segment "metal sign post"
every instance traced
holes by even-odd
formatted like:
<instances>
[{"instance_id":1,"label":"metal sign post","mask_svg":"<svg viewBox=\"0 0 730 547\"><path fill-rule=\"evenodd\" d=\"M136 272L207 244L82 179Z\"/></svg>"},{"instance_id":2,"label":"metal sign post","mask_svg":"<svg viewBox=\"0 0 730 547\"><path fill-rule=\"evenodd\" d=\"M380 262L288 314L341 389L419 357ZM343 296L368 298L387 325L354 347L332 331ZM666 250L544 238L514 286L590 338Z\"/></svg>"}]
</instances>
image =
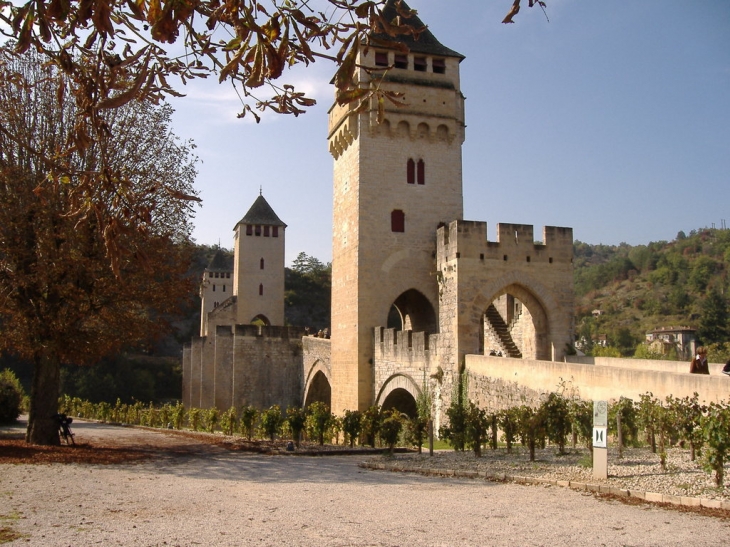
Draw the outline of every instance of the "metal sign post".
<instances>
[{"instance_id":1,"label":"metal sign post","mask_svg":"<svg viewBox=\"0 0 730 547\"><path fill-rule=\"evenodd\" d=\"M608 475L607 470L608 466L607 459L607 436L608 414L608 406L606 401L595 401L593 415L593 477L599 479L607 479Z\"/></svg>"}]
</instances>

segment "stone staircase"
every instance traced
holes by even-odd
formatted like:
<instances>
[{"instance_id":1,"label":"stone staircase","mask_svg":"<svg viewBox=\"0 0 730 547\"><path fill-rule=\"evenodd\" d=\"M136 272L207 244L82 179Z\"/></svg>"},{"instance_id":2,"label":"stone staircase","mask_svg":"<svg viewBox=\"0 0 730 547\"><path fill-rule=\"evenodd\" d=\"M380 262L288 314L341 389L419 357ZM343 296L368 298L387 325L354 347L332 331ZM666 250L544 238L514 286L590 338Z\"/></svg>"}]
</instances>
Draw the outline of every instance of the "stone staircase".
<instances>
[{"instance_id":1,"label":"stone staircase","mask_svg":"<svg viewBox=\"0 0 730 547\"><path fill-rule=\"evenodd\" d=\"M502 317L494 305L490 305L485 314L487 323L496 336L500 341L502 346L506 353L506 356L516 358L522 358L521 352L513 340L510 334L509 329Z\"/></svg>"}]
</instances>

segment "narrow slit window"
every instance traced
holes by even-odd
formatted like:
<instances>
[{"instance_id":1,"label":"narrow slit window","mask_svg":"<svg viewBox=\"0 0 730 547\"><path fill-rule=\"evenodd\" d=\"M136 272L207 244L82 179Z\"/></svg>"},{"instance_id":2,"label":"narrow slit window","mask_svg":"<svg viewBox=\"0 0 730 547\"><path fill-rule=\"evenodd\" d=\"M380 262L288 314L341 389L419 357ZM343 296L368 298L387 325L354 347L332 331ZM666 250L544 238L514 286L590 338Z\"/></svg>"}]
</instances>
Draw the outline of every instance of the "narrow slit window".
<instances>
[{"instance_id":1,"label":"narrow slit window","mask_svg":"<svg viewBox=\"0 0 730 547\"><path fill-rule=\"evenodd\" d=\"M410 184L415 184L415 163L413 159L408 159L407 164L407 183Z\"/></svg>"},{"instance_id":2,"label":"narrow slit window","mask_svg":"<svg viewBox=\"0 0 730 547\"><path fill-rule=\"evenodd\" d=\"M222 285L222 292L226 292L226 285L224 285L226 284Z\"/></svg>"},{"instance_id":3,"label":"narrow slit window","mask_svg":"<svg viewBox=\"0 0 730 547\"><path fill-rule=\"evenodd\" d=\"M404 212L401 210L393 210L391 214L391 228L392 232L404 232L405 218Z\"/></svg>"},{"instance_id":4,"label":"narrow slit window","mask_svg":"<svg viewBox=\"0 0 730 547\"><path fill-rule=\"evenodd\" d=\"M259 295L262 296L263 294L263 289L264 291L263 284L260 284L259 287Z\"/></svg>"},{"instance_id":5,"label":"narrow slit window","mask_svg":"<svg viewBox=\"0 0 730 547\"><path fill-rule=\"evenodd\" d=\"M260 269L263 270L264 268L264 258L261 258L260 261Z\"/></svg>"},{"instance_id":6,"label":"narrow slit window","mask_svg":"<svg viewBox=\"0 0 730 547\"><path fill-rule=\"evenodd\" d=\"M420 159L417 164L417 182L420 186L425 184L425 165L424 160Z\"/></svg>"}]
</instances>

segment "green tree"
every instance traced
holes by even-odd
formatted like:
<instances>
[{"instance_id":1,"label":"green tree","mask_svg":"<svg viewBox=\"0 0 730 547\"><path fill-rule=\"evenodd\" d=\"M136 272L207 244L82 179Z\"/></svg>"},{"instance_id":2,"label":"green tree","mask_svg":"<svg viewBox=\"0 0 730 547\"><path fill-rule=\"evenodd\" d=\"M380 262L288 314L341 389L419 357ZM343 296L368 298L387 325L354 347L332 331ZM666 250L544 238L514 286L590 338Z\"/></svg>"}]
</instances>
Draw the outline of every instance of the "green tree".
<instances>
[{"instance_id":1,"label":"green tree","mask_svg":"<svg viewBox=\"0 0 730 547\"><path fill-rule=\"evenodd\" d=\"M456 451L463 451L466 444L467 411L468 405L466 379L465 373L461 372L458 377L458 381L455 383L450 404L446 411L447 416L449 421L447 425L441 427L439 432L441 437L447 440Z\"/></svg>"},{"instance_id":2,"label":"green tree","mask_svg":"<svg viewBox=\"0 0 730 547\"><path fill-rule=\"evenodd\" d=\"M293 437L296 447L299 448L301 439L301 434L306 425L306 410L295 406L287 408L287 421Z\"/></svg>"},{"instance_id":3,"label":"green tree","mask_svg":"<svg viewBox=\"0 0 730 547\"><path fill-rule=\"evenodd\" d=\"M698 257L694 262L689 277L690 284L698 291L703 291L707 288L710 281L717 268L717 263L711 258L705 255Z\"/></svg>"},{"instance_id":4,"label":"green tree","mask_svg":"<svg viewBox=\"0 0 730 547\"><path fill-rule=\"evenodd\" d=\"M247 440L251 442L259 415L258 411L253 405L248 405L241 410L240 425L242 434L246 436Z\"/></svg>"},{"instance_id":5,"label":"green tree","mask_svg":"<svg viewBox=\"0 0 730 547\"><path fill-rule=\"evenodd\" d=\"M681 441L689 443L691 451L691 461L695 461L697 452L702 445L703 440L702 433L702 419L708 408L699 402L699 396L696 391L692 397L676 398L671 396L667 397L667 406Z\"/></svg>"},{"instance_id":6,"label":"green tree","mask_svg":"<svg viewBox=\"0 0 730 547\"><path fill-rule=\"evenodd\" d=\"M716 485L721 488L724 483L724 467L730 453L730 406L713 402L709 406L706 414L701 421L706 449L704 453L703 466L709 471L714 472Z\"/></svg>"},{"instance_id":7,"label":"green tree","mask_svg":"<svg viewBox=\"0 0 730 547\"><path fill-rule=\"evenodd\" d=\"M489 430L489 422L486 411L480 408L474 403L470 401L466 410L466 419L464 437L465 435L465 443L467 447L472 449L476 457L481 457L481 448L485 441Z\"/></svg>"},{"instance_id":8,"label":"green tree","mask_svg":"<svg viewBox=\"0 0 730 547\"><path fill-rule=\"evenodd\" d=\"M380 434L383 441L388 447L389 452L392 456L396 444L398 440L403 427L403 419L400 412L397 409L393 408L384 412L383 411L380 427Z\"/></svg>"},{"instance_id":9,"label":"green tree","mask_svg":"<svg viewBox=\"0 0 730 547\"><path fill-rule=\"evenodd\" d=\"M526 405L518 406L518 414L519 418L518 425L518 430L522 443L528 446L530 461L535 461L536 449L537 444L545 437L546 431L546 424L545 415L542 408L536 409Z\"/></svg>"},{"instance_id":10,"label":"green tree","mask_svg":"<svg viewBox=\"0 0 730 547\"><path fill-rule=\"evenodd\" d=\"M567 398L557 393L551 392L543 402L541 406L541 412L544 416L545 421L546 433L549 440L557 445L559 454L565 454L566 439L571 430L571 424Z\"/></svg>"},{"instance_id":11,"label":"green tree","mask_svg":"<svg viewBox=\"0 0 730 547\"><path fill-rule=\"evenodd\" d=\"M262 431L268 436L270 441L274 441L279 432L284 420L279 405L272 405L271 407L261 412L260 418Z\"/></svg>"},{"instance_id":12,"label":"green tree","mask_svg":"<svg viewBox=\"0 0 730 547\"><path fill-rule=\"evenodd\" d=\"M507 453L511 453L513 444L519 433L519 411L518 407L512 407L501 411L498 415L498 424L502 431L502 436L506 444L507 449Z\"/></svg>"},{"instance_id":13,"label":"green tree","mask_svg":"<svg viewBox=\"0 0 730 547\"><path fill-rule=\"evenodd\" d=\"M21 413L24 394L23 388L14 373L8 369L4 369L0 374L0 423L10 423L15 422Z\"/></svg>"},{"instance_id":14,"label":"green tree","mask_svg":"<svg viewBox=\"0 0 730 547\"><path fill-rule=\"evenodd\" d=\"M36 444L58 444L57 425L51 417L57 411L61 363L91 364L131 343L146 341L166 328L164 317L174 312L191 293L192 283L184 278L187 267L191 211L188 201L180 197L194 194L195 161L189 144L179 142L170 131L171 108L143 102L128 103L125 107L95 114L109 130L103 146L82 139L76 129L84 123L79 108L56 93L59 89L73 84L54 67L43 64L37 55L14 57L6 47L0 48L0 271L0 316L3 326L0 350L11 352L33 363L34 372L31 390L27 441ZM127 199L136 201L133 219L112 218L102 210L89 210L82 188L94 185L99 199L109 206L125 209ZM125 178L125 192L97 177L100 163L104 163L104 178ZM75 143L70 151L64 148L69 141Z\"/></svg>"},{"instance_id":15,"label":"green tree","mask_svg":"<svg viewBox=\"0 0 730 547\"><path fill-rule=\"evenodd\" d=\"M329 406L327 404L320 401L316 401L307 408L308 418L308 423L307 428L309 433L312 438L316 438L321 447L324 443L324 438L330 424L332 416Z\"/></svg>"},{"instance_id":16,"label":"green tree","mask_svg":"<svg viewBox=\"0 0 730 547\"><path fill-rule=\"evenodd\" d=\"M346 410L342 421L343 429L346 438L346 442L349 442L350 447L354 447L355 442L357 441L362 430L362 413L356 410L354 411Z\"/></svg>"},{"instance_id":17,"label":"green tree","mask_svg":"<svg viewBox=\"0 0 730 547\"><path fill-rule=\"evenodd\" d=\"M698 328L698 335L705 345L717 342L726 342L730 336L730 331L728 327L728 304L727 300L717 288L712 288L707 295L702 303L700 320Z\"/></svg>"},{"instance_id":18,"label":"green tree","mask_svg":"<svg viewBox=\"0 0 730 547\"><path fill-rule=\"evenodd\" d=\"M364 411L362 415L362 432L370 446L374 448L376 444L376 440L379 434L380 430L381 417L380 414L381 412L379 406L373 405Z\"/></svg>"},{"instance_id":19,"label":"green tree","mask_svg":"<svg viewBox=\"0 0 730 547\"><path fill-rule=\"evenodd\" d=\"M571 425L573 436L573 441L574 447L578 440L582 440L586 447L592 451L593 429L593 402L576 399L568 401L568 406Z\"/></svg>"}]
</instances>

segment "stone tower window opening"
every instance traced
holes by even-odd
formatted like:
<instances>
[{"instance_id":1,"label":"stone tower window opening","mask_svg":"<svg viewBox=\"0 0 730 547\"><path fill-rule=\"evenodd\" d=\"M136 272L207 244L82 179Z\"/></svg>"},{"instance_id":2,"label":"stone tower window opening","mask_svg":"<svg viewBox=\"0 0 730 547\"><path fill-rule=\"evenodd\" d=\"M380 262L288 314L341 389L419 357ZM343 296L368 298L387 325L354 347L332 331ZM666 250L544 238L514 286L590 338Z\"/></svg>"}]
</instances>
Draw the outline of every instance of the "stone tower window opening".
<instances>
[{"instance_id":1,"label":"stone tower window opening","mask_svg":"<svg viewBox=\"0 0 730 547\"><path fill-rule=\"evenodd\" d=\"M254 231L254 235L257 236L261 236L261 227L260 225L256 225Z\"/></svg>"},{"instance_id":2,"label":"stone tower window opening","mask_svg":"<svg viewBox=\"0 0 730 547\"><path fill-rule=\"evenodd\" d=\"M279 226L273 226L272 229L272 237L277 237L279 236L278 227Z\"/></svg>"},{"instance_id":3,"label":"stone tower window opening","mask_svg":"<svg viewBox=\"0 0 730 547\"><path fill-rule=\"evenodd\" d=\"M226 292L226 285L224 285L226 284L222 285L222 292Z\"/></svg>"},{"instance_id":4,"label":"stone tower window opening","mask_svg":"<svg viewBox=\"0 0 730 547\"><path fill-rule=\"evenodd\" d=\"M260 260L260 269L263 270L264 268L264 266L265 262L263 256Z\"/></svg>"},{"instance_id":5,"label":"stone tower window opening","mask_svg":"<svg viewBox=\"0 0 730 547\"><path fill-rule=\"evenodd\" d=\"M401 233L405 232L405 215L402 210L396 209L391 212L391 231Z\"/></svg>"},{"instance_id":6,"label":"stone tower window opening","mask_svg":"<svg viewBox=\"0 0 730 547\"><path fill-rule=\"evenodd\" d=\"M427 61L425 57L416 56L415 58L414 56L414 70L417 71L422 72L426 72L427 70Z\"/></svg>"},{"instance_id":7,"label":"stone tower window opening","mask_svg":"<svg viewBox=\"0 0 730 547\"><path fill-rule=\"evenodd\" d=\"M417 165L417 182L420 186L425 184L425 164L423 160L419 158Z\"/></svg>"},{"instance_id":8,"label":"stone tower window opening","mask_svg":"<svg viewBox=\"0 0 730 547\"><path fill-rule=\"evenodd\" d=\"M433 58L432 61L433 72L437 74L445 74L446 70L446 66L445 59L439 58Z\"/></svg>"},{"instance_id":9,"label":"stone tower window opening","mask_svg":"<svg viewBox=\"0 0 730 547\"><path fill-rule=\"evenodd\" d=\"M394 67L400 69L407 69L408 67L408 56L404 54L395 54L394 61Z\"/></svg>"},{"instance_id":10,"label":"stone tower window opening","mask_svg":"<svg viewBox=\"0 0 730 547\"><path fill-rule=\"evenodd\" d=\"M263 284L260 284L259 287L259 295L262 296L263 296L264 289Z\"/></svg>"},{"instance_id":11,"label":"stone tower window opening","mask_svg":"<svg viewBox=\"0 0 730 547\"><path fill-rule=\"evenodd\" d=\"M407 183L410 184L415 184L415 163L413 159L409 158L407 162Z\"/></svg>"},{"instance_id":12,"label":"stone tower window opening","mask_svg":"<svg viewBox=\"0 0 730 547\"><path fill-rule=\"evenodd\" d=\"M253 235L253 226L251 225L246 225L246 235L249 236Z\"/></svg>"},{"instance_id":13,"label":"stone tower window opening","mask_svg":"<svg viewBox=\"0 0 730 547\"><path fill-rule=\"evenodd\" d=\"M264 228L264 237L269 237L270 235L270 227L267 225L265 225Z\"/></svg>"},{"instance_id":14,"label":"stone tower window opening","mask_svg":"<svg viewBox=\"0 0 730 547\"><path fill-rule=\"evenodd\" d=\"M375 65L378 66L388 66L388 56L387 52L375 52Z\"/></svg>"},{"instance_id":15,"label":"stone tower window opening","mask_svg":"<svg viewBox=\"0 0 730 547\"><path fill-rule=\"evenodd\" d=\"M214 284L212 284L212 292L215 292L216 290L216 285Z\"/></svg>"}]
</instances>

